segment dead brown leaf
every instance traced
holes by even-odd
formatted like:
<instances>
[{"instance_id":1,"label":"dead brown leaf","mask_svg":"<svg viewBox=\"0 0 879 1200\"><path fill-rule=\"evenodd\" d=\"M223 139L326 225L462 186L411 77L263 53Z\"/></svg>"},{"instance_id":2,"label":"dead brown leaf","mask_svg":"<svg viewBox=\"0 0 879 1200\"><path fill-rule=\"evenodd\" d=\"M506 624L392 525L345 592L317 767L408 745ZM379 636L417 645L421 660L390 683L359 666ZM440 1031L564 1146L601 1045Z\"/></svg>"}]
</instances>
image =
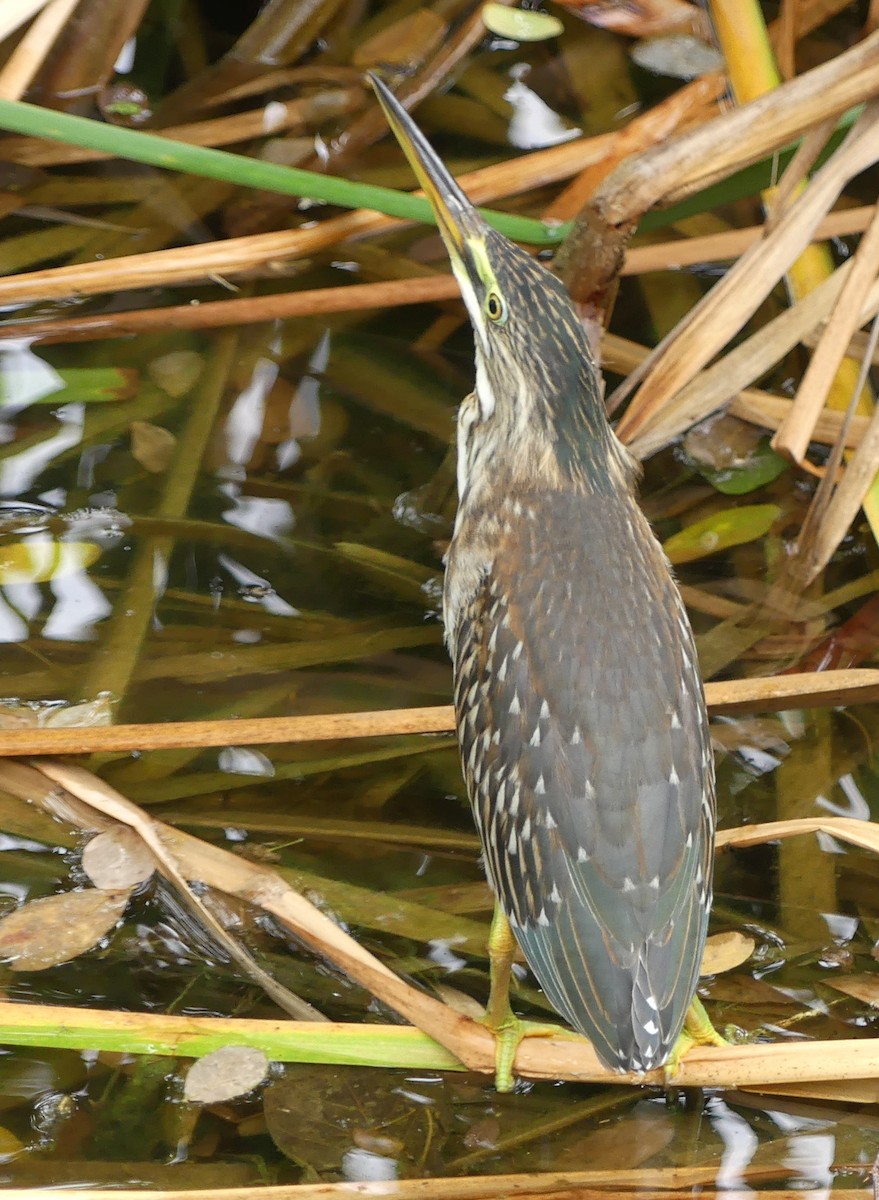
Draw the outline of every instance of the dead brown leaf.
<instances>
[{"instance_id":1,"label":"dead brown leaf","mask_svg":"<svg viewBox=\"0 0 879 1200\"><path fill-rule=\"evenodd\" d=\"M128 889L106 890L96 888L59 894L26 903L0 922L0 958L6 960L12 970L21 972L43 970L71 960L90 950L116 926L125 910L130 894Z\"/></svg>"}]
</instances>

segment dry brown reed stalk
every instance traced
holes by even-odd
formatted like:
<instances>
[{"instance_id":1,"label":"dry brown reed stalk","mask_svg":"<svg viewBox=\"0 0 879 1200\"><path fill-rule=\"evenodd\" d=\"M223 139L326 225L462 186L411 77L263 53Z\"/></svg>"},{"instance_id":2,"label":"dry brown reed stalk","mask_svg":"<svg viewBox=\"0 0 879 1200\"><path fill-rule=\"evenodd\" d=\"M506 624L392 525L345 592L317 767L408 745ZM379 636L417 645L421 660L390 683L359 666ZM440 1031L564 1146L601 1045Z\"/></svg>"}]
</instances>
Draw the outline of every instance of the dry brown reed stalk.
<instances>
[{"instance_id":1,"label":"dry brown reed stalk","mask_svg":"<svg viewBox=\"0 0 879 1200\"><path fill-rule=\"evenodd\" d=\"M438 274L402 280L391 280L219 301L34 321L19 321L0 325L0 340L23 337L44 343L109 339L157 329L203 329L254 323L261 321L457 299L461 293L452 275ZM625 276L734 259L762 236L762 225L738 230L629 248L620 272ZM874 212L872 205L831 213L815 230L816 241L862 232ZM635 365L643 360L650 351L641 347ZM777 429L782 415L767 427Z\"/></svg>"},{"instance_id":2,"label":"dry brown reed stalk","mask_svg":"<svg viewBox=\"0 0 879 1200\"><path fill-rule=\"evenodd\" d=\"M691 371L683 367L679 373L681 381L675 393L668 394L666 388L654 404L648 396L643 405L639 405L641 392L632 403L639 406L630 419L631 405L617 432L635 454L644 457L667 444L691 425L723 407L752 382L768 371L809 332L815 329L831 309L851 268L851 259L795 304L786 309L706 369L699 371L696 363ZM651 360L656 361L655 350L630 374L629 378L646 369ZM667 347L675 343L671 334L666 341ZM870 300L879 300L878 291ZM705 314L710 327L711 315ZM611 400L611 406L616 402L616 394Z\"/></svg>"},{"instance_id":3,"label":"dry brown reed stalk","mask_svg":"<svg viewBox=\"0 0 879 1200\"><path fill-rule=\"evenodd\" d=\"M36 754L74 754L241 745L278 744L413 734L445 733L454 729L454 711L451 705L357 713L104 726L84 728L0 730L0 757ZM879 670L862 668L706 683L708 709L717 716L798 708L864 703L879 699Z\"/></svg>"},{"instance_id":4,"label":"dry brown reed stalk","mask_svg":"<svg viewBox=\"0 0 879 1200\"><path fill-rule=\"evenodd\" d=\"M620 162L631 155L638 154L670 137L679 130L704 121L717 113L716 101L722 96L726 86L725 77L720 71L701 77L677 91L657 105L634 118L619 134L613 151L598 163L587 165L543 212L544 219L568 220L574 217L592 196L598 186Z\"/></svg>"},{"instance_id":5,"label":"dry brown reed stalk","mask_svg":"<svg viewBox=\"0 0 879 1200\"><path fill-rule=\"evenodd\" d=\"M246 1186L220 1189L168 1189L32 1188L0 1189L0 1198L20 1200L119 1200L131 1194L141 1200L343 1200L361 1197L392 1195L396 1200L529 1200L534 1196L562 1200L632 1200L657 1194L667 1200L690 1200L695 1193L707 1200L730 1195L729 1189L716 1189L717 1166L713 1164L703 1165L605 1170L571 1170L522 1174L482 1175L399 1179L390 1184L358 1184L349 1182ZM778 1200L780 1191L760 1188L760 1183L775 1184L797 1177L795 1168L753 1166L741 1168L740 1175L748 1200ZM796 1195L804 1200L819 1200L827 1195L826 1187L819 1190L797 1190ZM870 1189L845 1189L846 1200L869 1200Z\"/></svg>"},{"instance_id":6,"label":"dry brown reed stalk","mask_svg":"<svg viewBox=\"0 0 879 1200\"><path fill-rule=\"evenodd\" d=\"M302 257L345 241L406 227L405 222L367 210L357 210L328 219L313 227L232 238L222 241L13 275L0 280L0 302L18 303L194 281L216 276L227 277ZM568 178L573 173L608 153L617 135L605 134L588 139L579 139L462 175L459 181L475 203L483 204Z\"/></svg>"},{"instance_id":7,"label":"dry brown reed stalk","mask_svg":"<svg viewBox=\"0 0 879 1200\"><path fill-rule=\"evenodd\" d=\"M618 240L617 258L622 258L622 250L642 214L656 205L681 199L790 144L817 124L841 113L879 92L879 32L839 56L768 93L620 165L601 186L557 256L557 269L575 299L585 302L608 286L608 271L614 264L610 236L613 231Z\"/></svg>"},{"instance_id":8,"label":"dry brown reed stalk","mask_svg":"<svg viewBox=\"0 0 879 1200\"><path fill-rule=\"evenodd\" d=\"M461 294L453 275L438 274L406 279L296 291L274 295L190 304L32 323L21 322L0 331L0 339L24 335L45 342L121 337L156 329L204 329L258 323L270 320L364 310L455 299Z\"/></svg>"},{"instance_id":9,"label":"dry brown reed stalk","mask_svg":"<svg viewBox=\"0 0 879 1200\"><path fill-rule=\"evenodd\" d=\"M417 105L419 101L428 97L448 79L462 59L482 42L486 34L481 8L477 6L452 34L441 43L436 53L408 79L404 79L396 90L397 98L407 110ZM385 135L387 128L379 103L375 102L347 128L338 142L338 151L330 157L331 170L333 162L358 154ZM512 6L517 0L498 0L505 6Z\"/></svg>"},{"instance_id":10,"label":"dry brown reed stalk","mask_svg":"<svg viewBox=\"0 0 879 1200\"><path fill-rule=\"evenodd\" d=\"M0 783L6 791L19 795L88 830L118 821L145 837L151 851L172 875L202 882L257 905L458 1058L468 1068L488 1075L494 1072L494 1038L485 1027L405 983L288 885L270 867L245 860L154 819L90 772L53 760L35 760L33 767L0 763ZM869 1080L879 1076L879 1038L871 1039L693 1048L681 1063L673 1081L683 1086L751 1087L771 1091L773 1086L840 1080ZM568 1036L524 1040L516 1054L516 1073L531 1078L637 1084L667 1082L661 1070L642 1075L620 1075L604 1069L586 1039ZM746 844L817 829L879 853L879 826L859 820L831 818L812 822L781 823L731 832L721 837L721 845Z\"/></svg>"},{"instance_id":11,"label":"dry brown reed stalk","mask_svg":"<svg viewBox=\"0 0 879 1200\"><path fill-rule=\"evenodd\" d=\"M773 449L800 464L805 457L813 429L841 363L845 357L852 337L863 323L861 315L879 269L879 206L877 206L870 224L863 235L851 261L851 267L825 324L816 348L798 388L790 412L772 440Z\"/></svg>"},{"instance_id":12,"label":"dry brown reed stalk","mask_svg":"<svg viewBox=\"0 0 879 1200\"><path fill-rule=\"evenodd\" d=\"M785 212L765 239L751 247L660 344L642 367L631 375L614 397L627 396L636 385L641 385L620 423L618 433L626 441L643 436L660 413L668 421L667 406L673 403L677 411L683 388L745 323L812 239L815 228L838 197L847 182L879 158L879 141L875 135L879 122L879 103L871 102L855 124L840 147Z\"/></svg>"},{"instance_id":13,"label":"dry brown reed stalk","mask_svg":"<svg viewBox=\"0 0 879 1200\"><path fill-rule=\"evenodd\" d=\"M790 411L791 401L764 391L744 386L745 382L761 373L758 351L761 338L768 340L768 365L775 361L775 348L779 343L779 327L773 326L771 333L758 332L753 343L747 342L694 379L683 391L680 412L666 425L661 417L650 432L628 444L629 450L638 457L645 457L698 420L727 405L730 413L754 425L774 432ZM601 344L601 360L604 367L624 375L636 369L651 353L647 347L612 334L605 334ZM804 298L804 309L797 305L781 314L777 321L790 323L786 336L795 340L792 327L811 326L823 304L829 305L828 293L820 293L816 299ZM814 440L833 445L839 439L843 424L843 414L825 409L821 413L813 433ZM853 416L844 435L846 446L856 446L867 429L869 417ZM879 306L879 288L875 300ZM828 292L836 285L827 284Z\"/></svg>"},{"instance_id":14,"label":"dry brown reed stalk","mask_svg":"<svg viewBox=\"0 0 879 1200\"><path fill-rule=\"evenodd\" d=\"M834 447L798 538L796 555L788 561L787 576L805 586L816 578L824 568L850 528L875 479L879 460L879 409L876 409L858 443L857 448L845 469L840 482L833 486L842 461L843 446L841 441ZM872 340L862 365L847 418L851 421L855 404L866 379L879 332L879 318L875 318L872 329Z\"/></svg>"},{"instance_id":15,"label":"dry brown reed stalk","mask_svg":"<svg viewBox=\"0 0 879 1200\"><path fill-rule=\"evenodd\" d=\"M840 112L879 88L879 38L878 34L769 96L698 127L695 131L636 158L623 163L611 175L596 198L600 240L606 243L608 230L624 227L630 232L637 218L661 199L670 199L701 187L705 161L722 161L721 177L789 143L818 119L817 106L824 105L820 117ZM226 276L315 252L344 240L400 227L401 223L363 209L321 223L316 228L233 238L222 242L28 273L0 280L0 303L20 303L195 280L219 274ZM612 153L619 133L570 142L460 177L461 184L477 204L563 179ZM576 266L578 237L568 241L558 265L575 295L582 284ZM564 272L566 262L571 271L571 279Z\"/></svg>"},{"instance_id":16,"label":"dry brown reed stalk","mask_svg":"<svg viewBox=\"0 0 879 1200\"><path fill-rule=\"evenodd\" d=\"M48 54L57 36L77 6L80 0L51 0L35 19L0 71L0 99L18 100L24 93Z\"/></svg>"}]
</instances>

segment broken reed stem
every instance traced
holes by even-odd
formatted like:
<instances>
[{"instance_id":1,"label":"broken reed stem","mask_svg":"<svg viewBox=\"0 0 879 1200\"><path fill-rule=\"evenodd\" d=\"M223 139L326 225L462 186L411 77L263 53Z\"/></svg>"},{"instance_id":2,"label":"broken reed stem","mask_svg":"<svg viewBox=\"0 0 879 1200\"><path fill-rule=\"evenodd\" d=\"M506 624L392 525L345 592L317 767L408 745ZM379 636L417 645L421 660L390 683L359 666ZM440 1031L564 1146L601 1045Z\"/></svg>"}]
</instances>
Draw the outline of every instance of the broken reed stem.
<instances>
[{"instance_id":1,"label":"broken reed stem","mask_svg":"<svg viewBox=\"0 0 879 1200\"><path fill-rule=\"evenodd\" d=\"M851 339L862 323L861 312L879 269L879 205L870 224L865 232L851 261L851 267L841 289L795 396L790 413L772 440L772 448L799 464L804 459L815 423L828 398L839 368L846 356Z\"/></svg>"},{"instance_id":2,"label":"broken reed stem","mask_svg":"<svg viewBox=\"0 0 879 1200\"><path fill-rule=\"evenodd\" d=\"M298 317L458 299L461 293L451 274L438 274L415 278L321 288L263 296L75 317L0 324L0 340L25 337L40 343L109 339L157 329L203 329ZM723 233L634 247L628 249L621 273L628 276L734 259L762 237L762 225ZM875 210L872 205L830 213L815 231L815 238L841 237L864 231ZM224 276L233 276L236 271L224 271ZM136 264L136 255L127 261Z\"/></svg>"},{"instance_id":3,"label":"broken reed stem","mask_svg":"<svg viewBox=\"0 0 879 1200\"><path fill-rule=\"evenodd\" d=\"M451 705L357 713L105 726L59 729L41 728L0 730L0 757L45 754L56 755L243 745L275 744L417 734L446 733L454 729L454 711ZM865 702L879 699L879 670L851 669L706 683L705 689L709 710L714 714L736 714Z\"/></svg>"},{"instance_id":4,"label":"broken reed stem","mask_svg":"<svg viewBox=\"0 0 879 1200\"><path fill-rule=\"evenodd\" d=\"M577 1170L515 1174L394 1179L392 1185L343 1182L248 1186L228 1188L166 1190L71 1188L17 1188L14 1192L15 1200L123 1200L129 1196L142 1200L353 1200L357 1197L393 1196L393 1200L530 1200L534 1197L563 1200L631 1200L655 1193L667 1200L687 1200L696 1193L704 1200L730 1194L715 1189L716 1163L688 1166ZM736 1172L749 1200L778 1200L787 1192L758 1190L758 1185L782 1182L800 1177L796 1167L751 1165ZM845 1190L845 1200L866 1200L869 1193L863 1189ZM815 1191L796 1192L805 1200L815 1200ZM0 1198L14 1194L0 1188Z\"/></svg>"},{"instance_id":5,"label":"broken reed stem","mask_svg":"<svg viewBox=\"0 0 879 1200\"><path fill-rule=\"evenodd\" d=\"M879 101L869 103L837 152L818 172L798 199L785 211L770 235L747 251L677 327L675 331L662 340L647 362L617 390L613 399L626 396L638 382L641 388L620 422L618 433L624 440L642 436L671 402L677 403L678 393L742 327L800 254L849 179L874 163L879 155L875 135L879 112Z\"/></svg>"},{"instance_id":6,"label":"broken reed stem","mask_svg":"<svg viewBox=\"0 0 879 1200\"><path fill-rule=\"evenodd\" d=\"M147 834L147 842L160 863L173 865L172 875L199 881L256 904L455 1056L470 1069L491 1075L495 1069L495 1039L488 1029L400 979L266 865L248 861L154 819L92 773L54 760L37 760L33 767L7 766L17 776L13 785L4 778L6 789L27 796L51 812L88 828L105 827L108 819ZM683 1086L745 1086L764 1089L807 1081L872 1080L879 1075L879 1038L821 1043L777 1043L769 1045L694 1047L677 1067L673 1081ZM541 1079L668 1084L663 1071L623 1075L603 1068L587 1039L568 1036L524 1040L517 1050L514 1073ZM861 819L831 818L731 831L719 844L790 836L815 829L879 852L879 826ZM45 777L58 787L46 789Z\"/></svg>"},{"instance_id":7,"label":"broken reed stem","mask_svg":"<svg viewBox=\"0 0 879 1200\"><path fill-rule=\"evenodd\" d=\"M25 302L194 281L217 275L227 279L242 271L264 268L271 270L272 264L300 258L346 241L398 229L415 219L411 212L400 219L367 209L358 209L326 220L313 227L244 236L215 242L36 271L0 278L0 301ZM617 135L607 134L566 143L460 176L458 182L476 204L514 195L570 177L588 163L597 161L610 152ZM398 198L421 202L419 193L399 193L378 189ZM528 227L539 227L532 220Z\"/></svg>"},{"instance_id":8,"label":"broken reed stem","mask_svg":"<svg viewBox=\"0 0 879 1200\"><path fill-rule=\"evenodd\" d=\"M25 91L51 49L56 38L80 0L52 0L35 19L10 56L0 72L0 99L17 100Z\"/></svg>"}]
</instances>

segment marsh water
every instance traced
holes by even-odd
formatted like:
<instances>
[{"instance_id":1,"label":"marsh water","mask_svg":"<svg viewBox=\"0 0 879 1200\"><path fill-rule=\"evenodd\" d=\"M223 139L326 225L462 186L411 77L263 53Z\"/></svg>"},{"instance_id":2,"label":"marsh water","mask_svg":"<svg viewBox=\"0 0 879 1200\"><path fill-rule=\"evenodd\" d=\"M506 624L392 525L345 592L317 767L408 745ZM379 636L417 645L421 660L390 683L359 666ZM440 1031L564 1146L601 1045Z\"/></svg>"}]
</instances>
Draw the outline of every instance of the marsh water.
<instances>
[{"instance_id":1,"label":"marsh water","mask_svg":"<svg viewBox=\"0 0 879 1200\"><path fill-rule=\"evenodd\" d=\"M448 703L451 683L440 618L442 560L455 510L452 434L457 402L472 388L472 343L460 304L449 302L186 331L171 327L134 336L48 342L0 331L0 685L6 727L74 720L141 722L364 711ZM879 1143L879 1110L870 1102L542 1082L500 1097L486 1079L466 1073L285 1065L253 1096L194 1112L180 1101L184 1060L8 1047L0 1055L0 1181L9 1184L130 1184L188 1188L341 1179L641 1168L644 1191L669 1168L689 1168L679 1187L737 1190L863 1187ZM354 741L87 756L82 762L151 813L239 854L272 864L390 966L427 989L450 988L485 1002L490 905L452 737L427 735ZM717 423L645 463L642 500L662 540L711 515L771 505L768 533L679 566L707 676L718 678L875 661L875 546L858 527L815 590L810 619L756 630L750 617L803 515L811 485L768 459L761 436ZM734 851L719 856L712 930L747 932L755 948L745 965L706 979L701 991L717 1027L768 1039L853 1038L876 1027L877 863L824 836ZM309 205L124 163L57 164L12 165L0 261L9 274L299 225L327 216ZM529 47L487 36L458 64L455 91L436 91L418 117L457 173L572 136L605 132L679 85L631 64L628 40L565 15L562 37ZM151 882L136 892L117 928L89 953L39 972L0 968L6 999L133 1011L276 1017L276 1007L221 954L164 883ZM720 825L829 814L869 818L879 806L874 707L719 718L715 723ZM437 233L408 227L235 277L5 305L3 323L185 304L445 271ZM136 81L155 107L185 79L199 79L257 14L221 10L210 29L198 4L150 4L113 79ZM79 836L8 798L0 806L0 904L5 913L24 901L83 886ZM334 1021L388 1022L393 1014L249 910L228 904L228 921L265 967ZM302 60L311 73L279 85L283 100L359 79L358 49L412 6L342 4ZM644 344L663 334L723 269L713 264L622 281L611 329ZM307 160L318 138L329 172L403 188L412 182L388 136L343 154L347 116L335 114L304 133L272 139L279 161ZM674 234L701 232L760 219L753 196L689 219ZM540 992L523 971L516 1007L546 1017ZM767 386L789 394L804 363L794 356ZM428 14L455 29L470 6L445 4ZM551 197L546 188L509 205L536 215ZM832 53L818 38L803 53ZM76 109L94 115L91 92Z\"/></svg>"}]
</instances>

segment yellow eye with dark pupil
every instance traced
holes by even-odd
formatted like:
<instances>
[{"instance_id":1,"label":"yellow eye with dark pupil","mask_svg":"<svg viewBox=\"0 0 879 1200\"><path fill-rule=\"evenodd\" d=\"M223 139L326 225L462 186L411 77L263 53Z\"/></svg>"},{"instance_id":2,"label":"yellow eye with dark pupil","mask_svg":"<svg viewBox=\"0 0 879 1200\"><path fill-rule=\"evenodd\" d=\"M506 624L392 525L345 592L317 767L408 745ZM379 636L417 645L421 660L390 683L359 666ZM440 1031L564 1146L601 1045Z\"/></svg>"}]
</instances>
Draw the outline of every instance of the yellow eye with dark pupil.
<instances>
[{"instance_id":1,"label":"yellow eye with dark pupil","mask_svg":"<svg viewBox=\"0 0 879 1200\"><path fill-rule=\"evenodd\" d=\"M486 299L486 312L490 319L494 321L500 321L504 315L504 305L500 296L496 292L491 292Z\"/></svg>"}]
</instances>

